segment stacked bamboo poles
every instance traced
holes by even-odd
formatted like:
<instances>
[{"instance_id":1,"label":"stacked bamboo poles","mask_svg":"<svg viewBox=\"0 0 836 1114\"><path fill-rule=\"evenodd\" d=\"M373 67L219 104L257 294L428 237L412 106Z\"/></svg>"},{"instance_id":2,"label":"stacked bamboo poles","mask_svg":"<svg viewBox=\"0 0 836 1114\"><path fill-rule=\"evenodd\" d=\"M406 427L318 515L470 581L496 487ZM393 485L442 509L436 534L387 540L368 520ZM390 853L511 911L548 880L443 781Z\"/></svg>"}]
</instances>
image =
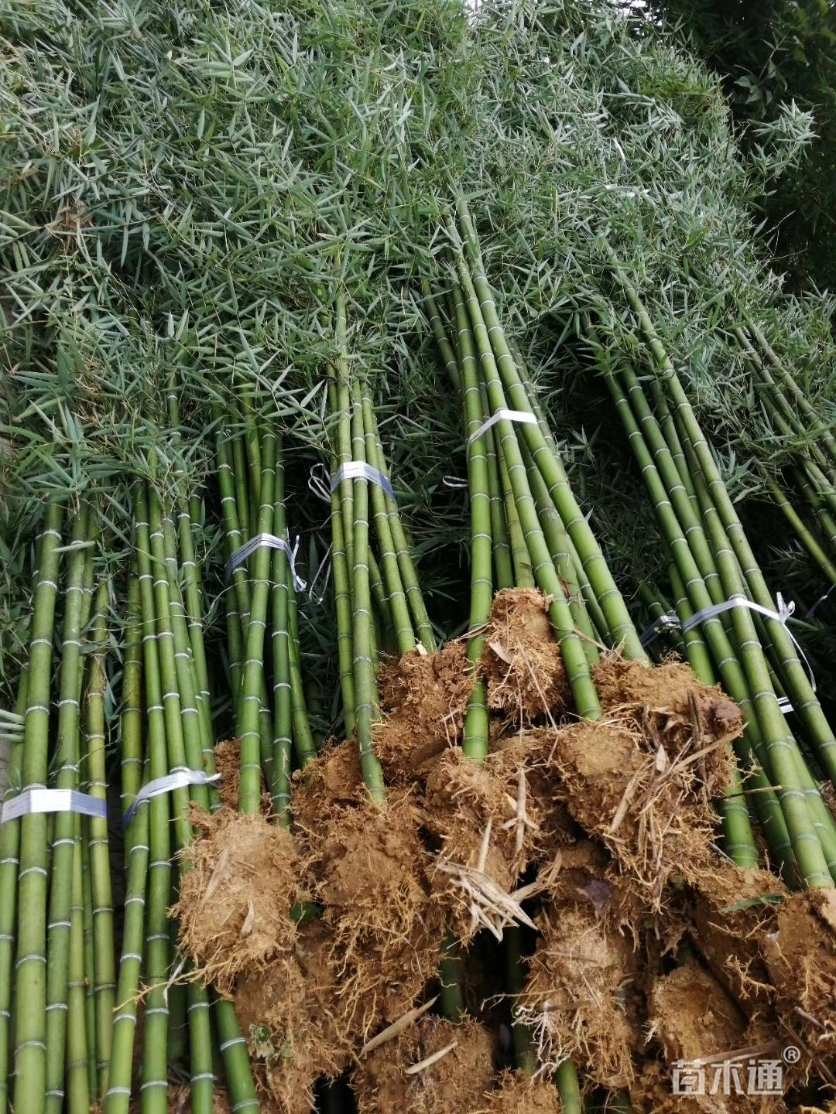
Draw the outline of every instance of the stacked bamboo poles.
<instances>
[{"instance_id":1,"label":"stacked bamboo poles","mask_svg":"<svg viewBox=\"0 0 836 1114\"><path fill-rule=\"evenodd\" d=\"M346 737L357 738L364 783L372 799L382 803L386 795L381 767L374 753L372 729L380 714L375 671L380 652L408 653L419 649L430 654L437 648L388 474L368 383L362 375L351 373L347 342L346 300L341 291L336 297L335 350L328 381L328 397L332 428L332 447L330 456L332 556L337 622L337 645Z\"/></svg>"},{"instance_id":2,"label":"stacked bamboo poles","mask_svg":"<svg viewBox=\"0 0 836 1114\"><path fill-rule=\"evenodd\" d=\"M0 1096L4 1105L36 1111L86 1111L104 1092L110 1055L115 977L115 959L110 858L105 803L102 815L82 815L75 811L31 812L2 824L3 931L0 946ZM55 502L46 507L40 539L29 656L17 704L25 718L23 739L13 749L8 800L31 789L48 788L106 801L106 749L108 730L105 702L110 672L109 579L101 578L93 598L99 515L95 507L81 503L66 514ZM56 638L60 646L56 694L53 690L53 645ZM57 710L55 740L49 739L53 707ZM62 526L70 532L70 542L62 546Z\"/></svg>"},{"instance_id":3,"label":"stacked bamboo poles","mask_svg":"<svg viewBox=\"0 0 836 1114\"><path fill-rule=\"evenodd\" d=\"M447 325L426 282L423 298L443 362L461 395L464 410L471 516L471 597L469 659L475 668L484 649L482 633L489 617L494 588L537 586L550 601L549 611L579 715L599 719L602 710L591 674L601 648L618 646L627 657L645 664L649 661L595 537L572 492L556 446L522 361L511 351L487 280L475 230L464 201L458 203L458 223L449 215L446 226L452 246L454 272ZM473 759L482 760L488 750L488 718L484 684L477 680L466 712L463 751ZM582 1105L576 1066L568 1059L558 1067L557 1082L564 1111L581 1111ZM514 1035L518 1065L525 1069L529 1063L526 1035L516 1027ZM519 958L510 942L508 990L513 993L520 977Z\"/></svg>"},{"instance_id":4,"label":"stacked bamboo poles","mask_svg":"<svg viewBox=\"0 0 836 1114\"><path fill-rule=\"evenodd\" d=\"M217 465L229 583L225 591L230 681L241 753L241 811L251 815L260 809L262 772L271 795L273 813L283 824L288 822L292 763L303 768L317 753L308 718L300 660L296 590L297 580L287 532L281 438L265 418L257 419L251 395L239 394L243 419L231 405L232 422L217 420ZM238 560L242 550L260 540L244 560Z\"/></svg>"},{"instance_id":5,"label":"stacked bamboo poles","mask_svg":"<svg viewBox=\"0 0 836 1114\"><path fill-rule=\"evenodd\" d=\"M135 568L128 585L121 735L122 804L128 822L126 834L127 886L123 948L119 972L113 1042L104 1107L106 1114L126 1114L136 1089L133 1076L138 997L142 997L144 1030L141 1054L140 1110L145 1114L167 1111L171 1060L188 1046L192 1111L209 1114L215 1100L215 1054L220 1051L229 1096L237 1110L259 1109L243 1036L230 1003L215 996L194 973L184 989L174 984L184 965L173 953L169 908L175 900L179 874L188 869L188 859L174 856L188 848L194 837L189 815L191 804L207 810L219 807L218 791L205 779L214 773L214 743L203 629L202 581L195 555L193 532L201 504L188 490L183 472L177 474L174 492L164 490L156 480L159 462L151 458L149 479L135 490ZM193 775L193 784L142 798L142 784L183 771ZM180 994L187 1030L182 1036L175 1030ZM144 721L147 741L143 755L141 730Z\"/></svg>"},{"instance_id":6,"label":"stacked bamboo poles","mask_svg":"<svg viewBox=\"0 0 836 1114\"><path fill-rule=\"evenodd\" d=\"M788 879L809 886L832 886L836 828L778 701L784 695L790 700L802 737L830 777L835 755L832 733L784 623L739 605L730 610L704 619L684 636L687 656L703 680L719 679L744 711L747 729L738 751L744 782L763 827L773 856ZM649 491L671 557L680 623L713 606L741 596L773 614L777 612L707 443L669 357L636 290L612 251L608 255L646 342L656 373L648 388L623 359L607 360L597 332L590 326L586 331L605 367L607 382ZM726 801L726 833L729 853L742 865L751 865L754 853L743 810L729 797Z\"/></svg>"},{"instance_id":7,"label":"stacked bamboo poles","mask_svg":"<svg viewBox=\"0 0 836 1114\"><path fill-rule=\"evenodd\" d=\"M590 673L602 645L619 646L627 657L644 662L648 660L622 597L613 580L596 539L571 490L568 479L524 366L511 352L484 269L473 223L463 201L458 204L458 225L451 215L446 224L453 250L455 274L446 329L435 300L427 296L427 308L444 363L461 389L465 412L471 505L472 581L469 654L474 664L483 652L479 632L488 619L493 588L537 586L550 600L550 617L559 642L578 713L591 719L600 716L600 705ZM465 732L465 750L475 758L485 755L487 747L487 715L482 687L477 685L469 707Z\"/></svg>"},{"instance_id":8,"label":"stacked bamboo poles","mask_svg":"<svg viewBox=\"0 0 836 1114\"><path fill-rule=\"evenodd\" d=\"M766 483L776 504L781 510L794 533L831 584L836 584L836 438L772 347L763 331L754 321L748 320L745 326L734 326L732 333L740 348L770 426L791 449L796 466L788 471L786 489L767 476ZM788 496L794 490L800 492L805 513L800 515Z\"/></svg>"}]
</instances>

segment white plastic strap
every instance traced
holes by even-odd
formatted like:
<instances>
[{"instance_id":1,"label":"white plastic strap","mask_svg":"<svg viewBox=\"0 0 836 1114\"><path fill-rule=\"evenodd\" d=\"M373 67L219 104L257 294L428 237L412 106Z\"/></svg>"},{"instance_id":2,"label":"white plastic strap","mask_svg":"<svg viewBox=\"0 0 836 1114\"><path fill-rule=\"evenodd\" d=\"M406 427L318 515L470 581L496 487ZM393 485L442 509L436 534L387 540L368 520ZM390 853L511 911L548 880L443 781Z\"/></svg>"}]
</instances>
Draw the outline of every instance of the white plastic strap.
<instances>
[{"instance_id":1,"label":"white plastic strap","mask_svg":"<svg viewBox=\"0 0 836 1114\"><path fill-rule=\"evenodd\" d=\"M736 607L742 607L758 613L784 626L806 669L813 693L817 688L815 676L808 660L801 646L787 625L790 617L794 614L795 606L793 600L786 604L781 593L776 593L777 610L773 610L739 595L732 596L727 600L696 612L684 622L680 623L675 615L663 615L641 635L642 646L646 646L666 626L679 625L683 635L700 624ZM786 715L793 710L787 697L780 697L778 702L782 712Z\"/></svg>"},{"instance_id":2,"label":"white plastic strap","mask_svg":"<svg viewBox=\"0 0 836 1114\"><path fill-rule=\"evenodd\" d=\"M308 486L312 493L326 503L330 505L331 499L331 492L329 486L329 478L325 464L320 463L316 465L311 469L308 481Z\"/></svg>"},{"instance_id":3,"label":"white plastic strap","mask_svg":"<svg viewBox=\"0 0 836 1114\"><path fill-rule=\"evenodd\" d=\"M640 638L641 646L646 649L649 644L653 641L661 631L669 629L674 629L680 626L678 616L674 613L667 613L660 616L641 633Z\"/></svg>"},{"instance_id":4,"label":"white plastic strap","mask_svg":"<svg viewBox=\"0 0 836 1114\"><path fill-rule=\"evenodd\" d=\"M127 826L138 806L154 797L167 793L174 790L194 785L207 785L217 782L220 778L220 774L207 775L204 771L186 770L179 770L148 782L137 794L125 815L123 823Z\"/></svg>"},{"instance_id":5,"label":"white plastic strap","mask_svg":"<svg viewBox=\"0 0 836 1114\"><path fill-rule=\"evenodd\" d=\"M836 588L836 584L833 584L823 595L819 597L806 613L804 617L805 620L812 618L815 613L822 604L826 603L830 596Z\"/></svg>"},{"instance_id":6,"label":"white plastic strap","mask_svg":"<svg viewBox=\"0 0 836 1114\"><path fill-rule=\"evenodd\" d=\"M330 487L331 492L335 491L343 479L350 479L363 478L370 482L377 484L391 499L395 499L394 491L389 480L377 469L363 461L351 461L341 465L331 478Z\"/></svg>"},{"instance_id":7,"label":"white plastic strap","mask_svg":"<svg viewBox=\"0 0 836 1114\"><path fill-rule=\"evenodd\" d=\"M107 800L69 789L32 788L25 790L4 804L0 813L0 824L31 814L69 812L106 819L107 815Z\"/></svg>"},{"instance_id":8,"label":"white plastic strap","mask_svg":"<svg viewBox=\"0 0 836 1114\"><path fill-rule=\"evenodd\" d=\"M721 613L736 607L742 607L756 612L783 625L807 670L813 692L816 692L816 681L811 667L801 646L787 626L788 621L795 611L795 602L785 603L781 593L776 593L777 610L773 610L751 601L744 596L736 595L721 603L713 605L696 613L681 626L684 634L696 625Z\"/></svg>"},{"instance_id":9,"label":"white plastic strap","mask_svg":"<svg viewBox=\"0 0 836 1114\"><path fill-rule=\"evenodd\" d=\"M519 411L502 408L497 411L472 434L468 437L467 444L471 444L501 420L506 420L522 424L537 424L537 417L529 411Z\"/></svg>"},{"instance_id":10,"label":"white plastic strap","mask_svg":"<svg viewBox=\"0 0 836 1114\"><path fill-rule=\"evenodd\" d=\"M284 551L288 557L295 590L300 592L305 590L307 584L296 574L295 563L300 541L297 535L295 544L292 549L287 541L269 533L262 533L255 536L233 553L226 564L226 577L227 581L231 578L233 571L254 552L261 547L267 547Z\"/></svg>"}]
</instances>

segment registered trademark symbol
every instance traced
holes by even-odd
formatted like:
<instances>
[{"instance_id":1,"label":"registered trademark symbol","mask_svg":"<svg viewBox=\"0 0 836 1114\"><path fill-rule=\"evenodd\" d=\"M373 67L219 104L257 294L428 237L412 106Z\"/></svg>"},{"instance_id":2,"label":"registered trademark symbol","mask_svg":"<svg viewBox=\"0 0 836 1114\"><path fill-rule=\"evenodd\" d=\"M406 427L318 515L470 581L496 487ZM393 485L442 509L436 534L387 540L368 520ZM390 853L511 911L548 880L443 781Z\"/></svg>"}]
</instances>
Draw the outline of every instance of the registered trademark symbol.
<instances>
[{"instance_id":1,"label":"registered trademark symbol","mask_svg":"<svg viewBox=\"0 0 836 1114\"><path fill-rule=\"evenodd\" d=\"M789 1064L795 1064L800 1060L801 1054L799 1048L795 1046L789 1046L784 1049L782 1054L785 1062Z\"/></svg>"}]
</instances>

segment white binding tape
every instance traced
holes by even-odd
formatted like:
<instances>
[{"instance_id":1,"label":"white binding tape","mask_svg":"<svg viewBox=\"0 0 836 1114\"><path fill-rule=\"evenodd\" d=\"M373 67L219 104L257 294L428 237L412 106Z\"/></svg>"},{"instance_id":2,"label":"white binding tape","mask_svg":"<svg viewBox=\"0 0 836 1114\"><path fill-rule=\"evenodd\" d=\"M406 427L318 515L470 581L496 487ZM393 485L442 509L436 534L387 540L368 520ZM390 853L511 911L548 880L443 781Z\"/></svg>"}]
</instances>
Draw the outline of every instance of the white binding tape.
<instances>
[{"instance_id":1,"label":"white binding tape","mask_svg":"<svg viewBox=\"0 0 836 1114\"><path fill-rule=\"evenodd\" d=\"M683 624L681 628L684 634L693 627L726 611L738 607L749 609L779 623L784 627L806 668L813 692L816 692L816 682L814 674L803 650L787 624L795 609L794 602L785 603L781 593L776 593L777 610L773 610L750 600L741 595L732 596L728 600L697 612Z\"/></svg>"},{"instance_id":2,"label":"white binding tape","mask_svg":"<svg viewBox=\"0 0 836 1114\"><path fill-rule=\"evenodd\" d=\"M675 615L663 615L644 631L640 638L642 645L646 647L663 628L678 625L684 634L701 624L727 611L740 607L753 611L781 624L785 629L806 669L813 693L817 690L816 680L811 666L801 646L788 626L788 620L794 614L795 606L794 602L786 603L780 593L776 593L777 611L752 601L741 595L732 596L727 600L695 612L691 617L681 624ZM787 697L778 697L778 703L781 710L785 715L793 710Z\"/></svg>"},{"instance_id":3,"label":"white binding tape","mask_svg":"<svg viewBox=\"0 0 836 1114\"><path fill-rule=\"evenodd\" d=\"M353 479L362 478L377 485L393 500L395 499L394 491L389 480L377 469L363 461L351 461L342 464L331 478L330 487L331 492L335 491L343 479Z\"/></svg>"},{"instance_id":4,"label":"white binding tape","mask_svg":"<svg viewBox=\"0 0 836 1114\"><path fill-rule=\"evenodd\" d=\"M69 812L106 819L107 815L107 803L105 799L95 797L70 789L29 788L5 803L0 811L0 824L31 814Z\"/></svg>"},{"instance_id":5,"label":"white binding tape","mask_svg":"<svg viewBox=\"0 0 836 1114\"><path fill-rule=\"evenodd\" d=\"M148 782L139 792L126 812L123 823L127 826L135 811L140 804L152 798L174 790L194 785L206 785L216 783L220 778L220 774L207 775L204 771L186 770L179 770Z\"/></svg>"},{"instance_id":6,"label":"white binding tape","mask_svg":"<svg viewBox=\"0 0 836 1114\"><path fill-rule=\"evenodd\" d=\"M472 434L467 438L467 444L470 445L498 422L504 420L522 424L537 424L537 417L529 411L519 411L502 408L497 411Z\"/></svg>"},{"instance_id":7,"label":"white binding tape","mask_svg":"<svg viewBox=\"0 0 836 1114\"><path fill-rule=\"evenodd\" d=\"M666 613L660 616L643 631L640 636L640 643L642 647L646 649L649 644L654 641L658 634L665 630L678 628L680 624L678 616L674 613Z\"/></svg>"},{"instance_id":8,"label":"white binding tape","mask_svg":"<svg viewBox=\"0 0 836 1114\"><path fill-rule=\"evenodd\" d=\"M233 553L226 564L226 580L230 579L234 570L259 548L266 547L284 551L288 557L295 590L300 592L305 590L307 584L296 574L295 563L299 545L298 536L292 549L287 541L269 533L262 533L255 536Z\"/></svg>"}]
</instances>

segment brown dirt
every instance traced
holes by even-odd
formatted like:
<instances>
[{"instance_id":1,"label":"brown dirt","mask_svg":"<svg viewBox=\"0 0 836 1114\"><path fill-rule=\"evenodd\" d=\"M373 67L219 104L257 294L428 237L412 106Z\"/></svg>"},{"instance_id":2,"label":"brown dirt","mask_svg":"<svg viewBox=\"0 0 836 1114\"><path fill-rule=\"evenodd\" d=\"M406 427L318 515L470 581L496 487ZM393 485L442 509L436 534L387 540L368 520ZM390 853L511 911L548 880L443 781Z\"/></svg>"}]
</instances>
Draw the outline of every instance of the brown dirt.
<instances>
[{"instance_id":1,"label":"brown dirt","mask_svg":"<svg viewBox=\"0 0 836 1114\"><path fill-rule=\"evenodd\" d=\"M378 683L384 719L375 729L374 746L389 784L410 784L430 767L434 759L448 747L456 744L461 738L466 707L472 690L474 677L467 660L467 647L463 641L449 643L432 655L413 652L383 663L378 672Z\"/></svg>"},{"instance_id":2,"label":"brown dirt","mask_svg":"<svg viewBox=\"0 0 836 1114\"><path fill-rule=\"evenodd\" d=\"M518 879L530 862L542 860L547 837L554 849L560 832L544 833L545 823L538 800L528 792L532 771L527 762L528 741L524 738L507 742L505 747L488 755L482 763L466 757L458 747L450 750L436 763L427 779L423 805L425 827L440 844L433 881L438 898L447 907L453 932L466 942L478 931L481 921L473 915L473 892L470 883L475 881L481 889L481 879L473 876L475 870L506 895L514 893Z\"/></svg>"},{"instance_id":3,"label":"brown dirt","mask_svg":"<svg viewBox=\"0 0 836 1114\"><path fill-rule=\"evenodd\" d=\"M506 718L515 722L526 722L548 713L572 707L571 691L557 640L554 635L548 615L548 599L536 589L501 589L495 596L485 637L483 668L487 684L487 703L489 708L502 712Z\"/></svg>"},{"instance_id":4,"label":"brown dirt","mask_svg":"<svg viewBox=\"0 0 836 1114\"><path fill-rule=\"evenodd\" d=\"M615 1090L629 1085L634 1077L633 1052L640 1044L632 987L637 971L637 958L626 938L599 917L591 902L554 907L539 917L540 937L531 963L529 980L520 998L520 1017L533 1028L540 1065L556 1067L565 1057L572 1057L593 1082Z\"/></svg>"},{"instance_id":5,"label":"brown dirt","mask_svg":"<svg viewBox=\"0 0 836 1114\"><path fill-rule=\"evenodd\" d=\"M239 806L240 776L240 745L237 739L219 741L214 748L215 771L221 776L218 785L218 790L223 806L235 812Z\"/></svg>"},{"instance_id":6,"label":"brown dirt","mask_svg":"<svg viewBox=\"0 0 836 1114\"><path fill-rule=\"evenodd\" d=\"M776 990L778 1011L786 1017L791 1030L801 1033L810 1049L818 1056L832 1057L836 1051L836 890L827 889L789 895L776 910L773 920L761 937L760 948L771 981Z\"/></svg>"},{"instance_id":7,"label":"brown dirt","mask_svg":"<svg viewBox=\"0 0 836 1114\"><path fill-rule=\"evenodd\" d=\"M503 1072L496 1087L484 1095L481 1107L472 1114L560 1114L560 1106L557 1089L553 1081L532 1080L520 1072Z\"/></svg>"},{"instance_id":8,"label":"brown dirt","mask_svg":"<svg viewBox=\"0 0 836 1114\"><path fill-rule=\"evenodd\" d=\"M669 1087L673 1086L673 1069L682 1061L690 1064L698 1060L705 1064L705 1094L689 1096L689 1109L708 1111L775 1111L783 1109L782 1101L759 1096L747 1096L748 1060L754 1048L770 1048L775 1034L760 1027L752 1028L718 980L695 960L689 960L669 974L656 980L648 1000L648 1028L652 1039L661 1046L668 1066ZM728 1075L728 1094L717 1073L723 1071L723 1060L736 1061L739 1067ZM776 1042L774 1048L757 1054L769 1059L779 1055L781 1044Z\"/></svg>"},{"instance_id":9,"label":"brown dirt","mask_svg":"<svg viewBox=\"0 0 836 1114\"><path fill-rule=\"evenodd\" d=\"M215 770L220 776L218 790L223 806L237 812L239 805L240 781L240 744L238 738L218 742L214 749ZM262 774L262 793L261 812L268 817L272 811L272 801Z\"/></svg>"},{"instance_id":10,"label":"brown dirt","mask_svg":"<svg viewBox=\"0 0 836 1114\"><path fill-rule=\"evenodd\" d=\"M531 861L547 864L552 863L558 851L570 841L578 829L559 793L560 783L559 772L554 762L554 729L550 727L536 727L516 732L512 736L499 738L492 742L492 753L507 755L505 762L515 763L525 762L527 810L539 819L539 830L529 830L526 843Z\"/></svg>"},{"instance_id":11,"label":"brown dirt","mask_svg":"<svg viewBox=\"0 0 836 1114\"><path fill-rule=\"evenodd\" d=\"M696 961L689 960L668 974L655 980L648 1001L648 1028L662 1048L669 1065L680 1059L691 1061L726 1052L733 1052L746 1046L746 1020L720 983Z\"/></svg>"},{"instance_id":12,"label":"brown dirt","mask_svg":"<svg viewBox=\"0 0 836 1114\"><path fill-rule=\"evenodd\" d=\"M603 840L625 875L635 879L647 903L659 909L667 880L673 875L697 880L717 857L712 848L716 818L711 809L700 774L698 762L688 762L687 754L672 762L663 746L651 735L639 730L630 717L614 712L598 722L583 721L555 733L555 760L564 781L560 791L570 813L586 832Z\"/></svg>"},{"instance_id":13,"label":"brown dirt","mask_svg":"<svg viewBox=\"0 0 836 1114\"><path fill-rule=\"evenodd\" d=\"M260 1091L272 1101L283 1114L309 1114L314 1104L314 1085L321 1072L333 1067L333 1048L322 1048L318 1026L306 999L306 989L298 971L292 964L287 964L284 979L278 979L275 965L260 979L254 976L242 981L235 995L235 1009L247 1040L249 1054L255 1068Z\"/></svg>"},{"instance_id":14,"label":"brown dirt","mask_svg":"<svg viewBox=\"0 0 836 1114\"><path fill-rule=\"evenodd\" d=\"M360 1062L352 1080L360 1114L467 1114L480 1108L483 1094L490 1086L493 1078L492 1039L489 1031L470 1018L458 1024L429 1015L421 1018L400 1035L377 1048ZM455 1046L440 1059L416 1073L407 1074L410 1068L455 1042Z\"/></svg>"},{"instance_id":15,"label":"brown dirt","mask_svg":"<svg viewBox=\"0 0 836 1114\"><path fill-rule=\"evenodd\" d=\"M772 930L776 907L774 903L787 895L786 887L775 875L763 870L745 870L717 861L711 874L704 875L695 889L688 912L691 939L715 976L744 1012L751 1017L763 1008L771 1009L772 995L759 941L767 933Z\"/></svg>"},{"instance_id":16,"label":"brown dirt","mask_svg":"<svg viewBox=\"0 0 836 1114\"><path fill-rule=\"evenodd\" d=\"M348 804L357 803L365 799L366 793L363 784L357 743L352 739L330 746L302 770L296 771L293 776L291 807L294 823L302 830L317 831L323 821Z\"/></svg>"},{"instance_id":17,"label":"brown dirt","mask_svg":"<svg viewBox=\"0 0 836 1114\"><path fill-rule=\"evenodd\" d=\"M344 808L321 823L318 833L308 833L316 898L326 907L322 918L332 936L329 961L334 969L341 1013L359 1038L365 1038L372 1029L405 1011L436 972L443 930L443 910L432 897L429 870L432 861L419 836L420 814L410 793L393 792L384 806L365 802L356 808Z\"/></svg>"},{"instance_id":18,"label":"brown dirt","mask_svg":"<svg viewBox=\"0 0 836 1114\"><path fill-rule=\"evenodd\" d=\"M292 948L296 929L289 910L299 898L299 867L295 841L288 830L271 824L262 816L246 817L224 807L213 815L195 811L194 822L203 832L183 855L191 868L182 875L179 901L170 914L180 920L180 942L206 980L215 982L223 992L240 973L257 971Z\"/></svg>"},{"instance_id":19,"label":"brown dirt","mask_svg":"<svg viewBox=\"0 0 836 1114\"><path fill-rule=\"evenodd\" d=\"M678 755L706 751L697 763L697 773L709 798L718 795L729 783L733 759L729 744L743 732L742 710L717 686L711 687L702 684L688 665L675 661L666 661L650 669L610 654L593 667L592 674L604 711L617 713L621 719L626 713L657 748L661 745L672 762Z\"/></svg>"}]
</instances>

